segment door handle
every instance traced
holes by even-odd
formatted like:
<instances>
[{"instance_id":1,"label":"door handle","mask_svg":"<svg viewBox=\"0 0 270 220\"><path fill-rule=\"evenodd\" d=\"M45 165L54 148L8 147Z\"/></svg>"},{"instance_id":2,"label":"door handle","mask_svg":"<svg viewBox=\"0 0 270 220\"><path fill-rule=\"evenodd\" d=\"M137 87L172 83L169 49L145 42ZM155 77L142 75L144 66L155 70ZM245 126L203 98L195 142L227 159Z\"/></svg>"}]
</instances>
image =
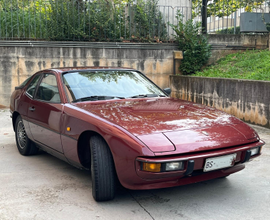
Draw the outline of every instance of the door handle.
<instances>
[{"instance_id":1,"label":"door handle","mask_svg":"<svg viewBox=\"0 0 270 220\"><path fill-rule=\"evenodd\" d=\"M35 112L35 107L33 106L34 107L29 107L29 110L33 112L34 110Z\"/></svg>"}]
</instances>

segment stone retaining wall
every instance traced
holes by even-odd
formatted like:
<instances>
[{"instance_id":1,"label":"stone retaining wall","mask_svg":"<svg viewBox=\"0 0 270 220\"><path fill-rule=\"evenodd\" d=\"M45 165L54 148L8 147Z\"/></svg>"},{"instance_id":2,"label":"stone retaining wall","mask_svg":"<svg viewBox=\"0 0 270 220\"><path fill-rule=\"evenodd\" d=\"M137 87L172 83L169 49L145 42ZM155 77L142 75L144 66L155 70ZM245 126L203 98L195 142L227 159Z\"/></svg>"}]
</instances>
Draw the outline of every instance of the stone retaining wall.
<instances>
[{"instance_id":1,"label":"stone retaining wall","mask_svg":"<svg viewBox=\"0 0 270 220\"><path fill-rule=\"evenodd\" d=\"M170 75L170 86L172 90L172 96L178 98L214 107L236 116L244 121L270 128L270 82L262 81L241 80L233 79L199 77L181 76L176 76Z\"/></svg>"},{"instance_id":2,"label":"stone retaining wall","mask_svg":"<svg viewBox=\"0 0 270 220\"><path fill-rule=\"evenodd\" d=\"M54 42L19 42L10 42L9 46L7 41L5 46L0 46L0 105L9 106L10 96L15 87L22 83L28 77L38 71L47 68L75 66L109 66L134 68L143 72L157 84L162 88L169 87L169 75L173 73L173 50L177 50L176 44L150 44L104 43L94 43Z\"/></svg>"}]
</instances>

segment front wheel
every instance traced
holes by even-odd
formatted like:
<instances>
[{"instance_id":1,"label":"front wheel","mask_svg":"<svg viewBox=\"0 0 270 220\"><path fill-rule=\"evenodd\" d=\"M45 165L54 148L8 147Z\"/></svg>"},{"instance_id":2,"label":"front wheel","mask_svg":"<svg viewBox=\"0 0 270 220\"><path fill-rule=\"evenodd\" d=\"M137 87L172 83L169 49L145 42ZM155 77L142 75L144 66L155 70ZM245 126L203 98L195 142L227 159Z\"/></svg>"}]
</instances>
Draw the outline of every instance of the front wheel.
<instances>
[{"instance_id":1,"label":"front wheel","mask_svg":"<svg viewBox=\"0 0 270 220\"><path fill-rule=\"evenodd\" d=\"M92 195L96 201L105 201L114 199L116 188L116 177L113 158L110 150L107 144L104 139L99 136L94 136L90 139L91 157L91 166L92 188Z\"/></svg>"},{"instance_id":2,"label":"front wheel","mask_svg":"<svg viewBox=\"0 0 270 220\"><path fill-rule=\"evenodd\" d=\"M38 150L39 150L35 145L27 136L23 122L21 116L18 116L16 120L15 126L16 144L19 151L21 155L27 156L37 154Z\"/></svg>"},{"instance_id":3,"label":"front wheel","mask_svg":"<svg viewBox=\"0 0 270 220\"><path fill-rule=\"evenodd\" d=\"M228 177L229 175L230 177L230 174L225 176L219 177L220 179L224 179Z\"/></svg>"}]
</instances>

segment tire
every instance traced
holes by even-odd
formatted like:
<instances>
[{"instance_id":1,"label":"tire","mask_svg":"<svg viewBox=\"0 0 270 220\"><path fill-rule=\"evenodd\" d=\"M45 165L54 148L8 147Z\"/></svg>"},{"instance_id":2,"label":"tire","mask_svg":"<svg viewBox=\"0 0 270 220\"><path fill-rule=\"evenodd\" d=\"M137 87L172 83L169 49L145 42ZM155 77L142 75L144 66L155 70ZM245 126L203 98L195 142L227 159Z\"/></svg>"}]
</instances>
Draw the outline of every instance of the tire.
<instances>
[{"instance_id":1,"label":"tire","mask_svg":"<svg viewBox=\"0 0 270 220\"><path fill-rule=\"evenodd\" d=\"M229 175L230 177L230 174L222 177L219 177L219 179L224 179L228 177Z\"/></svg>"},{"instance_id":2,"label":"tire","mask_svg":"<svg viewBox=\"0 0 270 220\"><path fill-rule=\"evenodd\" d=\"M116 176L115 172L114 163L111 152L108 146L102 137L98 136L94 136L90 138L91 160L91 166L92 188L92 194L93 198L97 201L106 201L114 199L116 188Z\"/></svg>"},{"instance_id":3,"label":"tire","mask_svg":"<svg viewBox=\"0 0 270 220\"><path fill-rule=\"evenodd\" d=\"M21 116L18 116L16 120L15 127L16 144L19 152L21 153L19 154L26 156L33 155L37 154L39 150L35 145L27 136L23 122Z\"/></svg>"}]
</instances>

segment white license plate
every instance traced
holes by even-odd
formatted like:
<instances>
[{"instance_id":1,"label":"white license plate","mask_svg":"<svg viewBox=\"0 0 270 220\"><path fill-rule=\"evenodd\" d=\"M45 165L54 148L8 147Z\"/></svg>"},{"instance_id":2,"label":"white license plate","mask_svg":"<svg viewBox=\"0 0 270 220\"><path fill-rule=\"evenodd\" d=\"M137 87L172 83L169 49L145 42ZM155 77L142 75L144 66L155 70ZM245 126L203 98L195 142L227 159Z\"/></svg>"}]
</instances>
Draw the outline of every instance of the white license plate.
<instances>
[{"instance_id":1,"label":"white license plate","mask_svg":"<svg viewBox=\"0 0 270 220\"><path fill-rule=\"evenodd\" d=\"M203 171L206 172L219 169L235 166L234 165L236 157L236 153L234 154L233 154L222 156L210 158L207 158L205 162L204 169Z\"/></svg>"}]
</instances>

